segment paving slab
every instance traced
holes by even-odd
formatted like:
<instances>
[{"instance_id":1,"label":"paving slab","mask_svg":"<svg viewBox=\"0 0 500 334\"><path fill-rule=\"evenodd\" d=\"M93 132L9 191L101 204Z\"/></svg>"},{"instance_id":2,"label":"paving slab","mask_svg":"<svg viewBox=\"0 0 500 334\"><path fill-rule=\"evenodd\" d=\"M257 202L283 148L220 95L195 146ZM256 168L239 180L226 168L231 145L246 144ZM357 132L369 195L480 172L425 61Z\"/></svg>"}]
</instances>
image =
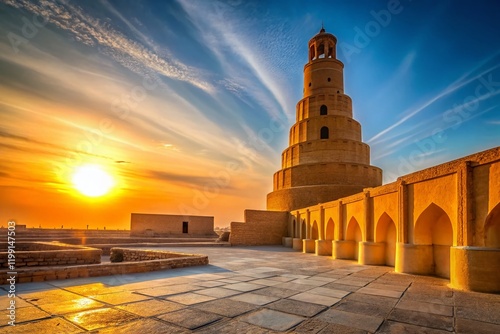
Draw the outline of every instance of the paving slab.
<instances>
[{"instance_id":1,"label":"paving slab","mask_svg":"<svg viewBox=\"0 0 500 334\"><path fill-rule=\"evenodd\" d=\"M138 301L150 299L150 297L134 293L132 292L124 291L122 292L117 292L108 294L89 296L91 298L98 301L113 305L118 305Z\"/></svg>"},{"instance_id":2,"label":"paving slab","mask_svg":"<svg viewBox=\"0 0 500 334\"><path fill-rule=\"evenodd\" d=\"M192 305L209 301L216 299L215 297L212 297L195 293L187 292L189 293L185 293L166 297L166 299L171 301L185 305Z\"/></svg>"},{"instance_id":3,"label":"paving slab","mask_svg":"<svg viewBox=\"0 0 500 334\"><path fill-rule=\"evenodd\" d=\"M297 279L290 282L291 283L308 285L315 286L320 286L324 285L328 283L323 280L317 280L312 278L309 278L305 279Z\"/></svg>"},{"instance_id":4,"label":"paving slab","mask_svg":"<svg viewBox=\"0 0 500 334\"><path fill-rule=\"evenodd\" d=\"M375 332L377 330L384 320L384 318L342 311L333 309L329 309L318 316L318 319L324 321L341 325L349 327L353 327L359 329L371 332Z\"/></svg>"},{"instance_id":5,"label":"paving slab","mask_svg":"<svg viewBox=\"0 0 500 334\"><path fill-rule=\"evenodd\" d=\"M121 287L115 287L111 286L101 283L91 283L93 284L88 284L73 286L69 286L64 288L65 290L82 295L95 295L105 293L110 293L114 292L125 291L125 288Z\"/></svg>"},{"instance_id":6,"label":"paving slab","mask_svg":"<svg viewBox=\"0 0 500 334\"><path fill-rule=\"evenodd\" d=\"M38 307L32 306L28 306L30 307L25 307L21 309L16 309L16 314L15 320L16 324L18 324L29 321L46 318L50 318L51 314L39 309ZM1 311L0 312L0 319L2 319L0 325L5 325L9 318L10 311L6 309Z\"/></svg>"},{"instance_id":7,"label":"paving slab","mask_svg":"<svg viewBox=\"0 0 500 334\"><path fill-rule=\"evenodd\" d=\"M270 304L266 305L266 308L302 316L308 317L312 317L325 310L328 307L320 305L296 300L283 299Z\"/></svg>"},{"instance_id":8,"label":"paving slab","mask_svg":"<svg viewBox=\"0 0 500 334\"><path fill-rule=\"evenodd\" d=\"M81 296L77 294L59 289L44 291L40 291L23 294L17 295L26 301L34 305L40 305L71 300L81 298Z\"/></svg>"},{"instance_id":9,"label":"paving slab","mask_svg":"<svg viewBox=\"0 0 500 334\"><path fill-rule=\"evenodd\" d=\"M350 285L359 287L363 287L373 281L373 279L357 279L349 276L341 279L336 280L335 283L347 285Z\"/></svg>"},{"instance_id":10,"label":"paving slab","mask_svg":"<svg viewBox=\"0 0 500 334\"><path fill-rule=\"evenodd\" d=\"M472 305L456 306L456 317L487 322L496 324L500 325L500 304L491 304L486 307L479 307Z\"/></svg>"},{"instance_id":11,"label":"paving slab","mask_svg":"<svg viewBox=\"0 0 500 334\"><path fill-rule=\"evenodd\" d=\"M438 329L426 328L419 326L403 323L391 321L385 321L377 333L384 334L402 334L400 333L409 334L450 334L450 332ZM478 334L477 332L473 334Z\"/></svg>"},{"instance_id":12,"label":"paving slab","mask_svg":"<svg viewBox=\"0 0 500 334\"><path fill-rule=\"evenodd\" d=\"M307 292L305 292L292 296L288 298L304 302L312 303L327 306L331 306L335 304L341 300L342 299L332 297L324 296L319 295Z\"/></svg>"},{"instance_id":13,"label":"paving slab","mask_svg":"<svg viewBox=\"0 0 500 334\"><path fill-rule=\"evenodd\" d=\"M221 316L211 313L204 312L196 309L183 309L158 316L156 317L160 319L171 323L175 325L183 327L192 330L200 327L214 322L222 318Z\"/></svg>"},{"instance_id":14,"label":"paving slab","mask_svg":"<svg viewBox=\"0 0 500 334\"><path fill-rule=\"evenodd\" d=\"M453 307L445 305L422 302L417 301L401 300L396 306L396 308L401 309L434 314L448 316L450 317L453 316Z\"/></svg>"},{"instance_id":15,"label":"paving slab","mask_svg":"<svg viewBox=\"0 0 500 334\"><path fill-rule=\"evenodd\" d=\"M286 276L279 275L281 276L275 276L269 277L266 279L282 282L288 282L293 280L297 278L295 278Z\"/></svg>"},{"instance_id":16,"label":"paving slab","mask_svg":"<svg viewBox=\"0 0 500 334\"><path fill-rule=\"evenodd\" d=\"M225 285L224 288L235 290L243 292L248 292L256 290L263 288L267 287L266 286L257 284L242 282L241 283L231 284Z\"/></svg>"},{"instance_id":17,"label":"paving slab","mask_svg":"<svg viewBox=\"0 0 500 334\"><path fill-rule=\"evenodd\" d=\"M67 320L75 324L88 330L92 330L111 326L115 326L125 322L138 319L138 317L131 314L127 312L111 308L99 308L101 309L90 310L76 313L68 314L64 316Z\"/></svg>"},{"instance_id":18,"label":"paving slab","mask_svg":"<svg viewBox=\"0 0 500 334\"><path fill-rule=\"evenodd\" d=\"M8 297L7 293L6 295L2 296L0 296L0 310L4 310L5 309L11 305L11 301L14 300L16 309L20 309L20 308L33 306L34 305L20 298L15 298L13 299ZM0 290L0 293L4 291Z\"/></svg>"},{"instance_id":19,"label":"paving slab","mask_svg":"<svg viewBox=\"0 0 500 334\"><path fill-rule=\"evenodd\" d=\"M38 321L21 324L14 326L10 326L0 327L0 333L5 334L45 334L62 333L66 334L81 333L83 330L71 323L64 319L60 318L53 318L49 319Z\"/></svg>"},{"instance_id":20,"label":"paving slab","mask_svg":"<svg viewBox=\"0 0 500 334\"><path fill-rule=\"evenodd\" d=\"M335 282L329 283L323 286L325 288L330 288L334 289L347 291L349 292L353 292L357 291L362 287L356 286L343 284L339 284L338 281L333 281Z\"/></svg>"},{"instance_id":21,"label":"paving slab","mask_svg":"<svg viewBox=\"0 0 500 334\"><path fill-rule=\"evenodd\" d=\"M413 292L408 291L403 294L402 300L406 300L426 302L436 304L440 304L444 305L453 306L455 303L455 299L451 296L447 296L447 293L445 292L440 293L440 295L432 295Z\"/></svg>"},{"instance_id":22,"label":"paving slab","mask_svg":"<svg viewBox=\"0 0 500 334\"><path fill-rule=\"evenodd\" d=\"M389 306L393 307L396 305L399 300L398 298L386 297L374 295L370 295L362 293L354 292L355 293L351 293L344 298L344 300L349 300L361 302L369 304L380 305L378 304L386 305L391 305Z\"/></svg>"},{"instance_id":23,"label":"paving slab","mask_svg":"<svg viewBox=\"0 0 500 334\"><path fill-rule=\"evenodd\" d=\"M240 294L235 296L229 297L229 299L238 301L242 301L248 303L261 306L262 306L278 300L281 298L276 297L261 295L253 293L243 293L245 294Z\"/></svg>"},{"instance_id":24,"label":"paving slab","mask_svg":"<svg viewBox=\"0 0 500 334\"><path fill-rule=\"evenodd\" d=\"M201 287L207 287L205 288L216 287L221 286L227 284L225 283L214 281L201 281L203 282L198 282L197 285Z\"/></svg>"},{"instance_id":25,"label":"paving slab","mask_svg":"<svg viewBox=\"0 0 500 334\"><path fill-rule=\"evenodd\" d=\"M395 291L391 290L379 289L364 287L356 291L359 293L362 293L372 295L387 297L399 298L402 296L403 292Z\"/></svg>"},{"instance_id":26,"label":"paving slab","mask_svg":"<svg viewBox=\"0 0 500 334\"><path fill-rule=\"evenodd\" d=\"M274 286L280 284L281 282L274 280L266 278L264 279L258 279L251 281L251 283L260 285L269 286Z\"/></svg>"},{"instance_id":27,"label":"paving slab","mask_svg":"<svg viewBox=\"0 0 500 334\"><path fill-rule=\"evenodd\" d=\"M279 333L274 331L273 331L247 323L239 321L224 321L222 320L214 324L209 325L200 329L195 332L201 334L232 334L239 333L258 334L262 334Z\"/></svg>"},{"instance_id":28,"label":"paving slab","mask_svg":"<svg viewBox=\"0 0 500 334\"><path fill-rule=\"evenodd\" d=\"M366 287L368 288L372 288L384 290L391 290L400 292L404 292L408 287L409 286L404 285L382 284L380 283L371 282L373 283L369 283Z\"/></svg>"},{"instance_id":29,"label":"paving slab","mask_svg":"<svg viewBox=\"0 0 500 334\"><path fill-rule=\"evenodd\" d=\"M188 330L174 325L167 324L164 322L155 319L148 318L144 319L133 321L123 325L111 327L104 329L99 330L98 334L113 334L117 333L124 334L136 334L140 333L155 334L187 334L192 332Z\"/></svg>"},{"instance_id":30,"label":"paving slab","mask_svg":"<svg viewBox=\"0 0 500 334\"><path fill-rule=\"evenodd\" d=\"M453 331L454 327L453 326L454 324L453 317L449 317L445 316L428 313L425 313L395 308L391 313L388 318L390 320L412 324L421 326L429 328L440 329L448 331Z\"/></svg>"},{"instance_id":31,"label":"paving slab","mask_svg":"<svg viewBox=\"0 0 500 334\"><path fill-rule=\"evenodd\" d=\"M51 314L58 315L75 312L98 308L106 306L102 303L89 298L83 297L79 297L81 298L71 300L46 304L39 305L39 308Z\"/></svg>"},{"instance_id":32,"label":"paving slab","mask_svg":"<svg viewBox=\"0 0 500 334\"><path fill-rule=\"evenodd\" d=\"M231 276L231 280L237 280L235 281L245 282L255 280L255 277L242 275L234 275L236 276Z\"/></svg>"},{"instance_id":33,"label":"paving slab","mask_svg":"<svg viewBox=\"0 0 500 334\"><path fill-rule=\"evenodd\" d=\"M328 324L324 329L319 332L319 334L333 334L331 333L340 334L368 334L369 332L359 329L342 325L338 324Z\"/></svg>"},{"instance_id":34,"label":"paving slab","mask_svg":"<svg viewBox=\"0 0 500 334\"><path fill-rule=\"evenodd\" d=\"M235 300L227 299L220 299L208 302L199 305L194 307L200 310L217 314L227 317L232 318L242 314L246 313L255 309L258 307L257 305Z\"/></svg>"},{"instance_id":35,"label":"paving slab","mask_svg":"<svg viewBox=\"0 0 500 334\"><path fill-rule=\"evenodd\" d=\"M326 322L313 318L314 319L309 319L303 322L293 329L292 333L303 334L315 334L319 333L329 325L330 323Z\"/></svg>"},{"instance_id":36,"label":"paving slab","mask_svg":"<svg viewBox=\"0 0 500 334\"><path fill-rule=\"evenodd\" d=\"M308 291L310 293L325 296L337 298L342 298L351 293L347 291L334 289L321 287L317 287Z\"/></svg>"},{"instance_id":37,"label":"paving slab","mask_svg":"<svg viewBox=\"0 0 500 334\"><path fill-rule=\"evenodd\" d=\"M173 285L163 286L151 288L136 290L136 292L143 295L155 297L166 296L176 294L198 290L202 288L195 285L185 284L181 284L177 285Z\"/></svg>"},{"instance_id":38,"label":"paving slab","mask_svg":"<svg viewBox=\"0 0 500 334\"><path fill-rule=\"evenodd\" d=\"M496 334L500 333L500 325L491 323L473 320L470 319L456 318L455 323L455 330L456 334L475 334L479 333L486 334Z\"/></svg>"},{"instance_id":39,"label":"paving slab","mask_svg":"<svg viewBox=\"0 0 500 334\"><path fill-rule=\"evenodd\" d=\"M267 309L262 309L243 316L239 320L261 327L277 331L285 331L293 327L302 322L306 318L273 310Z\"/></svg>"},{"instance_id":40,"label":"paving slab","mask_svg":"<svg viewBox=\"0 0 500 334\"><path fill-rule=\"evenodd\" d=\"M269 296L271 296L281 298L286 298L296 294L300 293L300 291L284 288L279 288L275 286L271 287L269 287L253 291L253 293L258 294Z\"/></svg>"},{"instance_id":41,"label":"paving slab","mask_svg":"<svg viewBox=\"0 0 500 334\"><path fill-rule=\"evenodd\" d=\"M151 300L141 301L118 306L116 308L144 317L148 317L166 313L178 310L185 308L185 306L180 304L163 300L157 300L153 299Z\"/></svg>"},{"instance_id":42,"label":"paving slab","mask_svg":"<svg viewBox=\"0 0 500 334\"><path fill-rule=\"evenodd\" d=\"M283 288L293 290L299 292L304 292L315 288L318 286L313 285L303 284L293 283L293 281L289 282L281 283L280 284L273 286L276 288ZM329 283L327 284L331 284L333 283Z\"/></svg>"},{"instance_id":43,"label":"paving slab","mask_svg":"<svg viewBox=\"0 0 500 334\"><path fill-rule=\"evenodd\" d=\"M214 288L204 289L196 291L197 294L200 294L217 298L222 298L236 295L242 293L241 291L223 288L224 287L216 287Z\"/></svg>"},{"instance_id":44,"label":"paving slab","mask_svg":"<svg viewBox=\"0 0 500 334\"><path fill-rule=\"evenodd\" d=\"M350 300L342 300L340 303L336 304L334 308L337 310L368 315L385 318L389 313L392 310L393 306L389 304L371 304Z\"/></svg>"}]
</instances>

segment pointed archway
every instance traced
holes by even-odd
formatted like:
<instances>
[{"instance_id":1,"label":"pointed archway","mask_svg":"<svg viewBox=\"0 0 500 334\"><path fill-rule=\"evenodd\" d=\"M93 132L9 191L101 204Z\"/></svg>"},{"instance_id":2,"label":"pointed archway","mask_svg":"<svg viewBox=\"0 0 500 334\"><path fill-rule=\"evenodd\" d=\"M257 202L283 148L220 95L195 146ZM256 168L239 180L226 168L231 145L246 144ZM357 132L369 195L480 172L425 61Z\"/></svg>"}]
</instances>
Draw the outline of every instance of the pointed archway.
<instances>
[{"instance_id":1,"label":"pointed archway","mask_svg":"<svg viewBox=\"0 0 500 334\"><path fill-rule=\"evenodd\" d=\"M396 243L397 237L395 224L391 217L385 212L380 216L376 226L375 237L375 242L381 242L385 243L385 262L387 266L395 266Z\"/></svg>"},{"instance_id":2,"label":"pointed archway","mask_svg":"<svg viewBox=\"0 0 500 334\"><path fill-rule=\"evenodd\" d=\"M310 239L318 240L319 239L318 226L317 222L315 221L314 221L311 227L311 237Z\"/></svg>"},{"instance_id":3,"label":"pointed archway","mask_svg":"<svg viewBox=\"0 0 500 334\"><path fill-rule=\"evenodd\" d=\"M485 222L485 247L500 248L500 204L499 202L488 215Z\"/></svg>"},{"instance_id":4,"label":"pointed archway","mask_svg":"<svg viewBox=\"0 0 500 334\"><path fill-rule=\"evenodd\" d=\"M359 242L362 241L362 234L358 221L353 217L352 216L347 226L346 239L346 240L351 241L355 241L354 252L354 259L358 261L359 253Z\"/></svg>"},{"instance_id":5,"label":"pointed archway","mask_svg":"<svg viewBox=\"0 0 500 334\"><path fill-rule=\"evenodd\" d=\"M426 263L428 267L432 268L431 273L441 277L450 278L450 248L453 243L453 228L450 218L442 208L432 202L420 215L415 223L414 234L414 244L419 245L427 245L432 247L432 251L427 256L423 256L420 260Z\"/></svg>"},{"instance_id":6,"label":"pointed archway","mask_svg":"<svg viewBox=\"0 0 500 334\"><path fill-rule=\"evenodd\" d=\"M328 240L335 240L335 231L334 233L335 228L335 224L332 219L331 217L326 224L325 233L325 239Z\"/></svg>"}]
</instances>

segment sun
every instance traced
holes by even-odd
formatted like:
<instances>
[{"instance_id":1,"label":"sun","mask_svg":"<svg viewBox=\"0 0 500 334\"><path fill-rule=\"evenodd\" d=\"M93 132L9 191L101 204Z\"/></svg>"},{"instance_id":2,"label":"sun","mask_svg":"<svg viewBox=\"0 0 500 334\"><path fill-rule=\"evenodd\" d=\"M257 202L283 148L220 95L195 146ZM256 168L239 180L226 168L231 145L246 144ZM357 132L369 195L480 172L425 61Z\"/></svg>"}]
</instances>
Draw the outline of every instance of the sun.
<instances>
[{"instance_id":1,"label":"sun","mask_svg":"<svg viewBox=\"0 0 500 334\"><path fill-rule=\"evenodd\" d=\"M74 173L72 178L72 182L75 188L82 194L89 197L97 197L102 196L106 194L112 189L115 184L113 177L105 171L98 165L84 165L77 168Z\"/></svg>"}]
</instances>

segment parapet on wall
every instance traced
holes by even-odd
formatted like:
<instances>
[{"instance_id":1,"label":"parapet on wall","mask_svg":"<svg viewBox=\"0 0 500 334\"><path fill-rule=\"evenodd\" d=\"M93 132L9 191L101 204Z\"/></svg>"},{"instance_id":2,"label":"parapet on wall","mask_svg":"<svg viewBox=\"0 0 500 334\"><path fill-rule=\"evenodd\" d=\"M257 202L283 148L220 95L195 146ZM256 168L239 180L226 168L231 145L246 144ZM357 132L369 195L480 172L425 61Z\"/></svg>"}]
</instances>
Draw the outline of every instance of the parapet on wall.
<instances>
[{"instance_id":1,"label":"parapet on wall","mask_svg":"<svg viewBox=\"0 0 500 334\"><path fill-rule=\"evenodd\" d=\"M276 245L281 244L283 235L285 235L289 219L290 214L285 211L246 210L245 211L244 216L245 222L231 222L231 232L229 242L233 245Z\"/></svg>"}]
</instances>

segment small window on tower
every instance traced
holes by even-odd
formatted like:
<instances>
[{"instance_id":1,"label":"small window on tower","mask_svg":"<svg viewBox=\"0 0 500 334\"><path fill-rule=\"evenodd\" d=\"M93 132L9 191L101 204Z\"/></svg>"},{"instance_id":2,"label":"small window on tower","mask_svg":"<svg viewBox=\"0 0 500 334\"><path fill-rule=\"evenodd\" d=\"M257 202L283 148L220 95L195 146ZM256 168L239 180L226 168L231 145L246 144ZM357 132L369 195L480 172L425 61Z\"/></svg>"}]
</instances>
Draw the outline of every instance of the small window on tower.
<instances>
[{"instance_id":1,"label":"small window on tower","mask_svg":"<svg viewBox=\"0 0 500 334\"><path fill-rule=\"evenodd\" d=\"M320 115L327 115L327 106L325 105L321 105L320 110Z\"/></svg>"},{"instance_id":2,"label":"small window on tower","mask_svg":"<svg viewBox=\"0 0 500 334\"><path fill-rule=\"evenodd\" d=\"M331 80L331 78L328 78L327 81L330 82Z\"/></svg>"},{"instance_id":3,"label":"small window on tower","mask_svg":"<svg viewBox=\"0 0 500 334\"><path fill-rule=\"evenodd\" d=\"M311 81L308 86L311 87Z\"/></svg>"},{"instance_id":4,"label":"small window on tower","mask_svg":"<svg viewBox=\"0 0 500 334\"><path fill-rule=\"evenodd\" d=\"M320 139L328 139L329 137L329 131L328 127L322 127L320 131Z\"/></svg>"},{"instance_id":5,"label":"small window on tower","mask_svg":"<svg viewBox=\"0 0 500 334\"><path fill-rule=\"evenodd\" d=\"M184 220L182 227L182 233L188 233L188 225L189 223L185 221Z\"/></svg>"}]
</instances>

